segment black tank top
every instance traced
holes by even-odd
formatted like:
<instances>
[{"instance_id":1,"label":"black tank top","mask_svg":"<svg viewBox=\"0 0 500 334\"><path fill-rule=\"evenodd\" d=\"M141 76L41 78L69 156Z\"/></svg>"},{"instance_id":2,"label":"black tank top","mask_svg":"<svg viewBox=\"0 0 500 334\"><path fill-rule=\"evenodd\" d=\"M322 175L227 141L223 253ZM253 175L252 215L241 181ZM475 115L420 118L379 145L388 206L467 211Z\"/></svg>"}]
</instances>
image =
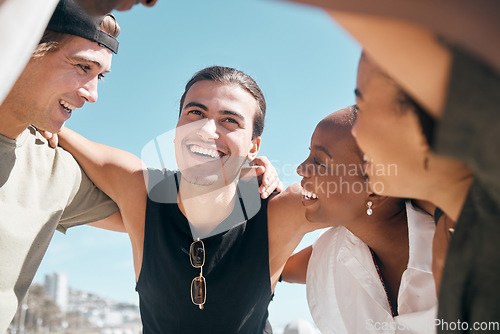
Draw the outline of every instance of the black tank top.
<instances>
[{"instance_id":1,"label":"black tank top","mask_svg":"<svg viewBox=\"0 0 500 334\"><path fill-rule=\"evenodd\" d=\"M267 322L268 314L267 308L272 296L270 283L267 218L267 200L262 200L258 211L254 216L224 232L203 239L206 256L203 274L206 279L206 302L202 311L192 303L190 292L191 282L200 273L200 269L193 268L190 263L189 249L193 239L188 222L176 203L177 191L175 173L157 171L150 171L149 182L150 189L147 203L143 258L141 272L136 286L140 299L140 307L144 334L159 334L163 333L182 334L196 333L233 334L240 333L259 334L272 332Z\"/></svg>"}]
</instances>

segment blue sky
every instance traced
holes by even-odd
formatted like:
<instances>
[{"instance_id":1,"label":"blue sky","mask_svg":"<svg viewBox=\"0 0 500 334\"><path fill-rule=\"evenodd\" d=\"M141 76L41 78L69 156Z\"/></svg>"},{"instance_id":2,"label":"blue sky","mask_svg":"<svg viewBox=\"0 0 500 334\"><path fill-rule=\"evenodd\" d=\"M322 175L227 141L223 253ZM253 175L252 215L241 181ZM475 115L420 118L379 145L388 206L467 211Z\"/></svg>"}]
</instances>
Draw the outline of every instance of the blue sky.
<instances>
[{"instance_id":1,"label":"blue sky","mask_svg":"<svg viewBox=\"0 0 500 334\"><path fill-rule=\"evenodd\" d=\"M252 76L259 84L267 100L266 124L262 138L261 154L268 156L277 168L284 183L290 184L301 180L294 170L307 156L311 135L317 123L329 113L354 103L354 94L356 71L360 47L321 10L292 3L272 0L196 0L174 1L160 0L154 8L135 8L130 12L116 13L116 17L122 29L119 54L113 57L112 70L100 85L98 102L75 112L67 126L95 141L120 148L139 156L143 147L152 139L175 128L179 101L185 84L195 72L207 66L216 65L235 67ZM131 251L127 235L104 231L89 227L79 227L69 231L66 236L57 232L34 281L41 282L45 274L58 271L68 274L70 286L117 300L137 303ZM270 321L276 329L296 318L310 319L303 285L278 284L270 309ZM312 243L319 233L311 233L299 247Z\"/></svg>"}]
</instances>

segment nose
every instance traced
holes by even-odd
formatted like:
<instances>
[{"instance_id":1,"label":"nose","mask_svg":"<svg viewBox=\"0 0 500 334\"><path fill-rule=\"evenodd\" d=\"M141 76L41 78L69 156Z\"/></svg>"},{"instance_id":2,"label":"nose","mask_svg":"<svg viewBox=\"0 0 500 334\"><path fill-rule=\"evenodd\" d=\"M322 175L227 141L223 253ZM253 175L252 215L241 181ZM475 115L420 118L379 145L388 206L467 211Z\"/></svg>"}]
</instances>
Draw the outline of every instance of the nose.
<instances>
[{"instance_id":1,"label":"nose","mask_svg":"<svg viewBox=\"0 0 500 334\"><path fill-rule=\"evenodd\" d=\"M202 123L201 126L198 131L198 135L204 139L205 140L213 140L218 139L219 136L217 131L217 127L214 119L205 119L200 121Z\"/></svg>"},{"instance_id":2,"label":"nose","mask_svg":"<svg viewBox=\"0 0 500 334\"><path fill-rule=\"evenodd\" d=\"M80 87L79 91L78 91L80 96L84 98L87 102L91 103L95 103L97 101L98 95L97 89L98 85L98 81L97 77L89 81Z\"/></svg>"},{"instance_id":3,"label":"nose","mask_svg":"<svg viewBox=\"0 0 500 334\"><path fill-rule=\"evenodd\" d=\"M156 4L157 0L143 0L141 1L144 6L148 7L152 7Z\"/></svg>"},{"instance_id":4,"label":"nose","mask_svg":"<svg viewBox=\"0 0 500 334\"><path fill-rule=\"evenodd\" d=\"M308 162L308 160L306 160L300 164L297 168L297 174L303 177L309 177L310 173L310 165Z\"/></svg>"}]
</instances>

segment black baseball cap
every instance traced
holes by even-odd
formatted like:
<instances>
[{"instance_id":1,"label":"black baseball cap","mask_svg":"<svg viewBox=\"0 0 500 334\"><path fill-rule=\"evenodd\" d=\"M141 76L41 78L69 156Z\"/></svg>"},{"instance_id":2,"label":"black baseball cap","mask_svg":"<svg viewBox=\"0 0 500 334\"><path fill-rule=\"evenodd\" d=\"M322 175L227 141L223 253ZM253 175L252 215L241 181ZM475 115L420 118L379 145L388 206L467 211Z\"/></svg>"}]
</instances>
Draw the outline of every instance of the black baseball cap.
<instances>
[{"instance_id":1,"label":"black baseball cap","mask_svg":"<svg viewBox=\"0 0 500 334\"><path fill-rule=\"evenodd\" d=\"M116 54L117 53L119 44L116 38L108 34L100 29L101 23L108 14L104 16L91 16L83 9L79 5L75 0L60 0L48 25L46 30L50 30L77 36L85 38L91 41L96 42L100 45L106 47Z\"/></svg>"}]
</instances>

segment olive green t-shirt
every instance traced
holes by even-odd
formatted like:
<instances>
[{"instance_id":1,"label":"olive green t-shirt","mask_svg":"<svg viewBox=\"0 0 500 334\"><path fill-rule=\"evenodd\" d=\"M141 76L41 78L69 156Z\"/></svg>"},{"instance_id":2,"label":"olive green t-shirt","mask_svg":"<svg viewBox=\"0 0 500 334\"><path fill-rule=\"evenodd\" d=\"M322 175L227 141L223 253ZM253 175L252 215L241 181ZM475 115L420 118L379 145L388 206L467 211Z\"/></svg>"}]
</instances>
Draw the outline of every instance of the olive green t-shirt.
<instances>
[{"instance_id":1,"label":"olive green t-shirt","mask_svg":"<svg viewBox=\"0 0 500 334\"><path fill-rule=\"evenodd\" d=\"M93 184L70 154L61 148L53 149L48 146L47 141L30 126L18 139L14 140L0 135L0 309L0 333L5 333L21 301L25 295L44 255L55 230L64 232L70 227L104 219L118 211L116 204Z\"/></svg>"}]
</instances>

